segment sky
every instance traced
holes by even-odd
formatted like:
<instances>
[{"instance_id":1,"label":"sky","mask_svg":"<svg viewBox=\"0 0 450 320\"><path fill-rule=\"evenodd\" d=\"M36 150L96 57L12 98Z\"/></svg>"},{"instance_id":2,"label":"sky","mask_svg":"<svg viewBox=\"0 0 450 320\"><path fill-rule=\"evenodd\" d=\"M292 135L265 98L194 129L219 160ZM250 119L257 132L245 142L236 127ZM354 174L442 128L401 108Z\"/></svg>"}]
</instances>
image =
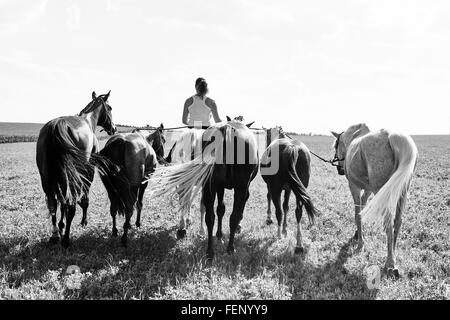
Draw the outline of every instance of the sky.
<instances>
[{"instance_id":1,"label":"sky","mask_svg":"<svg viewBox=\"0 0 450 320\"><path fill-rule=\"evenodd\" d=\"M111 90L110 103L113 109L113 121L119 124L180 126L184 101L195 93L194 82L197 77L204 77L209 85L209 96L215 100L221 117L243 115L247 121L256 121L255 125L268 127L280 125L289 132L328 134L330 130L343 131L352 124L364 122L372 129L387 128L411 134L450 134L450 1L446 0L339 0L280 0L276 1L258 0L121 1L117 0L0 0L0 122L46 122L58 116L76 114L90 102L92 90L100 94Z\"/></svg>"}]
</instances>

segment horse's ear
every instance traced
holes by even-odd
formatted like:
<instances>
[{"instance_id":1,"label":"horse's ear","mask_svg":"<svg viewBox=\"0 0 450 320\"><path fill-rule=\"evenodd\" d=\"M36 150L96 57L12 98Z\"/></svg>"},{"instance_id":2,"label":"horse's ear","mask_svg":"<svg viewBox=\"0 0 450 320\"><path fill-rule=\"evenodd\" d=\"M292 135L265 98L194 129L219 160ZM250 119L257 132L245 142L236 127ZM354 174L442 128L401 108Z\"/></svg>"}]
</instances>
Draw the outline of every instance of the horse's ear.
<instances>
[{"instance_id":1,"label":"horse's ear","mask_svg":"<svg viewBox=\"0 0 450 320\"><path fill-rule=\"evenodd\" d=\"M161 130L162 129L164 129L164 126L162 122L160 125Z\"/></svg>"},{"instance_id":2,"label":"horse's ear","mask_svg":"<svg viewBox=\"0 0 450 320\"><path fill-rule=\"evenodd\" d=\"M104 97L104 101L107 101L110 95L111 89Z\"/></svg>"},{"instance_id":3,"label":"horse's ear","mask_svg":"<svg viewBox=\"0 0 450 320\"><path fill-rule=\"evenodd\" d=\"M226 116L227 121L231 121L231 118L228 116Z\"/></svg>"},{"instance_id":4,"label":"horse's ear","mask_svg":"<svg viewBox=\"0 0 450 320\"><path fill-rule=\"evenodd\" d=\"M97 95L94 90L92 93L92 100L95 100L97 97Z\"/></svg>"},{"instance_id":5,"label":"horse's ear","mask_svg":"<svg viewBox=\"0 0 450 320\"><path fill-rule=\"evenodd\" d=\"M255 121L252 122L248 124L245 125L249 128L253 125Z\"/></svg>"},{"instance_id":6,"label":"horse's ear","mask_svg":"<svg viewBox=\"0 0 450 320\"><path fill-rule=\"evenodd\" d=\"M339 137L339 134L333 131L331 131L332 135L337 138Z\"/></svg>"}]
</instances>

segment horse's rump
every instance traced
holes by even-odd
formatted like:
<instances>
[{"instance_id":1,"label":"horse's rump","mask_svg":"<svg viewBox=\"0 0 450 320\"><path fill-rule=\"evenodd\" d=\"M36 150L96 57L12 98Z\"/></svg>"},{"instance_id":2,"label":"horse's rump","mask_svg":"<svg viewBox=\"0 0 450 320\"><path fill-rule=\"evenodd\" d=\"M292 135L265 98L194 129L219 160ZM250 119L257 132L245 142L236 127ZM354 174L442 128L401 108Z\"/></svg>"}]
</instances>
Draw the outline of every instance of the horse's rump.
<instances>
[{"instance_id":1,"label":"horse's rump","mask_svg":"<svg viewBox=\"0 0 450 320\"><path fill-rule=\"evenodd\" d=\"M95 170L95 158L90 160L89 153L82 151L76 146L70 133L70 126L68 121L64 118L58 118L49 122L41 129L38 140L37 147L37 161L43 184L44 191L48 194L55 194L60 202L64 204L75 205L88 190L90 184L89 177L93 175Z\"/></svg>"},{"instance_id":2,"label":"horse's rump","mask_svg":"<svg viewBox=\"0 0 450 320\"><path fill-rule=\"evenodd\" d=\"M126 156L127 146L131 143L126 140L124 135L120 134L110 138L103 149L100 151L100 155L104 156L116 166L117 170L106 173L100 173L101 178L111 200L115 202L118 207L119 214L124 214L126 208L131 208L134 204L134 197L131 189L134 185L137 189L142 181L134 182L130 182ZM144 175L142 171L142 179Z\"/></svg>"},{"instance_id":3,"label":"horse's rump","mask_svg":"<svg viewBox=\"0 0 450 320\"><path fill-rule=\"evenodd\" d=\"M396 215L397 208L403 205L414 171L417 159L418 150L415 144L411 137L397 133L389 133L388 140L394 156L395 170L386 182L376 194L372 200L368 204L361 212L363 221L372 222L375 224L383 224L385 229L389 227L393 222Z\"/></svg>"}]
</instances>

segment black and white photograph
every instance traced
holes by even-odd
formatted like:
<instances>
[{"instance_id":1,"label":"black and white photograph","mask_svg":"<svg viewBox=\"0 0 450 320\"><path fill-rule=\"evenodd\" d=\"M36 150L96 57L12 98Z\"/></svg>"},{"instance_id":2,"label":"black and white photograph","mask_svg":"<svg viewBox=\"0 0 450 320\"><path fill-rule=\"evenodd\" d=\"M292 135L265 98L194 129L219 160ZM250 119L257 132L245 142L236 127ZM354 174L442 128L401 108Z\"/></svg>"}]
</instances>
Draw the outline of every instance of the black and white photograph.
<instances>
[{"instance_id":1,"label":"black and white photograph","mask_svg":"<svg viewBox=\"0 0 450 320\"><path fill-rule=\"evenodd\" d=\"M0 0L0 300L145 300L155 307L163 304L167 318L275 318L281 307L299 311L306 300L449 300L450 296L450 2L446 0L317 0L164 0Z\"/></svg>"}]
</instances>

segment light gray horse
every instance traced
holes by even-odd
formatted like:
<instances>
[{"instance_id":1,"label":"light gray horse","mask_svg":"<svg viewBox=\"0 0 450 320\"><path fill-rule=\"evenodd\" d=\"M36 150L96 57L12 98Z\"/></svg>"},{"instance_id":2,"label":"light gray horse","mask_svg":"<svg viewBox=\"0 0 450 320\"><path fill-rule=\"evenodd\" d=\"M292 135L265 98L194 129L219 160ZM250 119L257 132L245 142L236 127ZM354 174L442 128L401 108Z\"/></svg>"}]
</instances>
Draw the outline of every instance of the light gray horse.
<instances>
[{"instance_id":1,"label":"light gray horse","mask_svg":"<svg viewBox=\"0 0 450 320\"><path fill-rule=\"evenodd\" d=\"M395 250L402 220L401 216L406 204L407 194L417 161L418 150L412 138L406 135L383 130L373 132L363 123L349 127L346 131L339 134L332 132L336 139L334 146L336 152L334 161L338 163L337 168L339 174L347 177L355 206L355 219L357 230L354 237L358 244L357 251L362 251L364 243L361 225L362 221L377 224L383 224L387 237L387 258L385 267L388 276L398 278L400 274L395 266ZM365 206L368 199L372 192L376 196Z\"/></svg>"}]
</instances>

